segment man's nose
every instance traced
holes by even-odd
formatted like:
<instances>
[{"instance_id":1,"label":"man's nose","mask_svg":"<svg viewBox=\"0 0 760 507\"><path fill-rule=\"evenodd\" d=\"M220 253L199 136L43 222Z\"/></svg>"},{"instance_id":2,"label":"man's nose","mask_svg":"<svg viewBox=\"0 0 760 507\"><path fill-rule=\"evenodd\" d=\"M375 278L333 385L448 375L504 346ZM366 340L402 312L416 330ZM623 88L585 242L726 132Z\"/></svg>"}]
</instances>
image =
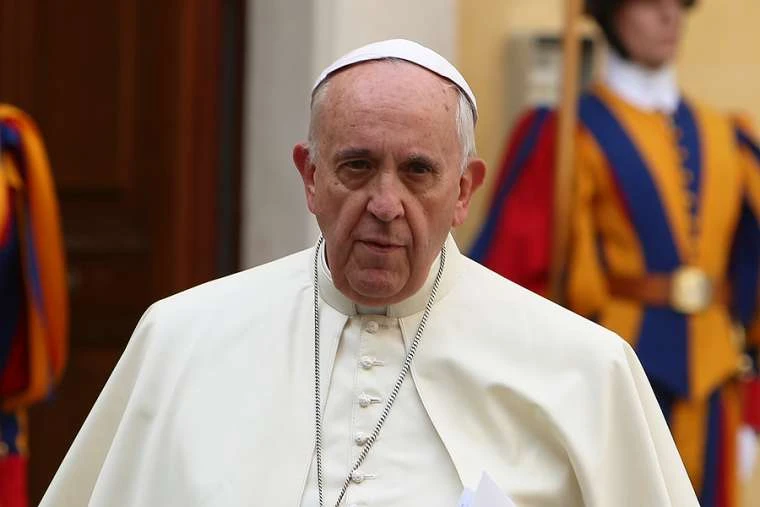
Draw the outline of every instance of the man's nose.
<instances>
[{"instance_id":1,"label":"man's nose","mask_svg":"<svg viewBox=\"0 0 760 507\"><path fill-rule=\"evenodd\" d=\"M373 182L370 189L370 196L367 205L367 211L383 222L390 222L404 215L404 210L402 202L403 184L399 181L395 172L387 171L382 171Z\"/></svg>"}]
</instances>

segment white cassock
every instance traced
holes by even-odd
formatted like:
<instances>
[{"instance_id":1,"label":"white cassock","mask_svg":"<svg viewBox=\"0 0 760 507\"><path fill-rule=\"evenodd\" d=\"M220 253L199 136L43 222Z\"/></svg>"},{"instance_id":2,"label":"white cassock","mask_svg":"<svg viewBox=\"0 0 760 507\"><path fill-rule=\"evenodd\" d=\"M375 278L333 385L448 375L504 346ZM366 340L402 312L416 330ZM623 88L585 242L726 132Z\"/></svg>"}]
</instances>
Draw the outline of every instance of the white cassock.
<instances>
[{"instance_id":1,"label":"white cassock","mask_svg":"<svg viewBox=\"0 0 760 507\"><path fill-rule=\"evenodd\" d=\"M698 506L697 501L658 405L633 351L617 336L517 286L462 256L449 236L447 259L437 298L410 372L378 439L350 487L344 505L379 506L454 506L463 486L474 487L485 470L517 506L658 506ZM314 459L313 248L268 264L195 288L154 304L143 316L123 356L86 421L42 501L42 506L314 506L317 498ZM362 438L373 429L419 323L438 264L436 260L425 288L408 300L387 308L385 317L362 313L331 284L326 266L320 269L321 377L324 408L325 505L333 505L339 488L360 448Z\"/></svg>"}]
</instances>

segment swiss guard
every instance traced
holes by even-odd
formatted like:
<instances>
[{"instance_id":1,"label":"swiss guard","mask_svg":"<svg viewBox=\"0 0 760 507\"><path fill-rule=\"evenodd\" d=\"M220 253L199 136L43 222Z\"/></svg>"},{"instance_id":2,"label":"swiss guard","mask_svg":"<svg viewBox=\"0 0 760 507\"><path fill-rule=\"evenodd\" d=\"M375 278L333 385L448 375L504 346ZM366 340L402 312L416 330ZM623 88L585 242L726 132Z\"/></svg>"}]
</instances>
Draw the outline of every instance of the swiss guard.
<instances>
[{"instance_id":1,"label":"swiss guard","mask_svg":"<svg viewBox=\"0 0 760 507\"><path fill-rule=\"evenodd\" d=\"M742 120L714 110L684 94L678 85L673 64L685 14L696 2L692 0L590 0L585 9L597 22L609 43L606 72L579 97L577 127L572 134L574 146L567 255L561 271L562 303L620 334L635 348L653 387L703 507L736 507L739 503L740 464L753 461L755 431L760 430L760 384L757 379L757 351L760 344L760 143ZM469 255L493 270L534 291L548 294L554 225L557 111L538 107L521 117L507 144L490 211Z\"/></svg>"},{"instance_id":2,"label":"swiss guard","mask_svg":"<svg viewBox=\"0 0 760 507\"><path fill-rule=\"evenodd\" d=\"M27 409L31 404L48 398L62 375L68 352L68 303L63 246L57 200L46 153L37 127L27 115L12 106L0 104L0 507L24 507L28 504L27 483L28 442L27 435Z\"/></svg>"}]
</instances>

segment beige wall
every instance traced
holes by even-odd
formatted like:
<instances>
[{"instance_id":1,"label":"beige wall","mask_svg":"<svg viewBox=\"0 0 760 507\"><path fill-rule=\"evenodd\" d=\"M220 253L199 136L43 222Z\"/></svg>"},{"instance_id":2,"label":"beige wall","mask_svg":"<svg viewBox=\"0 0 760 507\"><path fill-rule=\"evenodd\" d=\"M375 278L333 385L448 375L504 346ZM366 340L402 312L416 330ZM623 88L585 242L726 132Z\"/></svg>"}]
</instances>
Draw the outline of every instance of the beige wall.
<instances>
[{"instance_id":1,"label":"beige wall","mask_svg":"<svg viewBox=\"0 0 760 507\"><path fill-rule=\"evenodd\" d=\"M508 37L517 31L542 29L559 30L561 26L563 0L458 0L458 42L457 63L476 94L479 103L480 117L477 134L478 148L491 170L484 189L475 197L470 218L456 233L461 246L469 246L483 218L504 141L510 127L505 121L507 83L506 50ZM760 123L760 27L760 3L756 0L702 0L701 5L689 16L683 48L678 61L678 70L681 83L687 93L724 110L742 109Z\"/></svg>"},{"instance_id":2,"label":"beige wall","mask_svg":"<svg viewBox=\"0 0 760 507\"><path fill-rule=\"evenodd\" d=\"M319 62L319 70L342 54L367 43L390 38L407 38L412 39L435 50L448 58L453 58L456 44L456 27L455 23L456 7L456 0L316 0L319 7L319 30L330 39L321 51L326 60Z\"/></svg>"},{"instance_id":3,"label":"beige wall","mask_svg":"<svg viewBox=\"0 0 760 507\"><path fill-rule=\"evenodd\" d=\"M756 0L703 0L690 18L678 64L679 76L686 92L726 111L741 110L750 114L754 122L760 122L760 3Z\"/></svg>"}]
</instances>

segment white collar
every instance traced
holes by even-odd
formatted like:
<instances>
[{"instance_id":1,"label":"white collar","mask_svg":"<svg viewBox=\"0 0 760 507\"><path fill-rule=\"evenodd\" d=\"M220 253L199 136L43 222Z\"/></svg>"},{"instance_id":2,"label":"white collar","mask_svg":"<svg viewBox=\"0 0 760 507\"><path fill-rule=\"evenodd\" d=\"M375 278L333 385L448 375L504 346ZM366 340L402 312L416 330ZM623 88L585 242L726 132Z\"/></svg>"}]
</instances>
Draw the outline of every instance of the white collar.
<instances>
[{"instance_id":1,"label":"white collar","mask_svg":"<svg viewBox=\"0 0 760 507\"><path fill-rule=\"evenodd\" d=\"M623 99L642 109L672 114L676 111L680 98L675 71L672 64L657 70L649 70L642 66L624 59L613 50L609 50L604 82L612 91Z\"/></svg>"},{"instance_id":2,"label":"white collar","mask_svg":"<svg viewBox=\"0 0 760 507\"><path fill-rule=\"evenodd\" d=\"M320 295L325 302L340 312L346 315L351 315L371 313L376 314L384 314L390 317L400 318L409 316L423 311L428 300L438 270L440 259L440 253L432 264L427 278L422 287L413 295L403 301L388 306L384 308L371 308L356 304L348 298L334 286L325 256L325 249L323 245L319 254L320 260L318 274ZM446 263L437 294L437 300L441 299L448 293L456 277L461 255L453 238L450 233L445 241L447 254Z\"/></svg>"}]
</instances>

